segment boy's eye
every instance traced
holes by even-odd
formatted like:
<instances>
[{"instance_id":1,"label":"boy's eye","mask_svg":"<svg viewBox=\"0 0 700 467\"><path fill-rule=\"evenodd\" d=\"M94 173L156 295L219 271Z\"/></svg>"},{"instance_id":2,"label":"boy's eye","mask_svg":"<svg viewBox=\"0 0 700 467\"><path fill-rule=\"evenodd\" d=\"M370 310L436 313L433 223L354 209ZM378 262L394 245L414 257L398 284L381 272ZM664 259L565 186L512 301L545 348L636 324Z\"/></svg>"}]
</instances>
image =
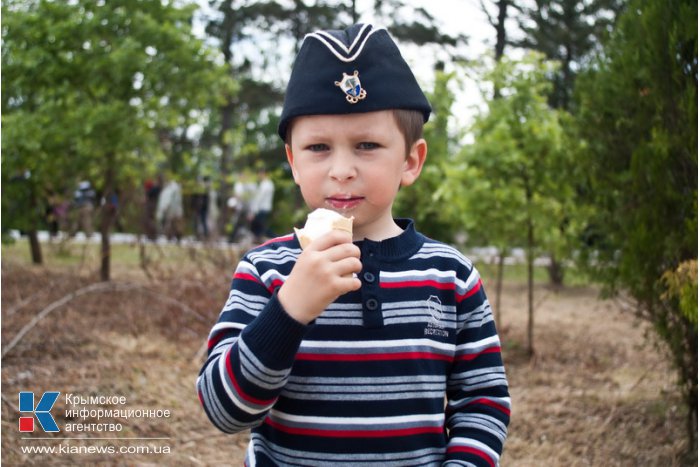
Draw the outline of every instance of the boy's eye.
<instances>
[{"instance_id":1,"label":"boy's eye","mask_svg":"<svg viewBox=\"0 0 700 467\"><path fill-rule=\"evenodd\" d=\"M320 144L314 144L308 145L306 149L313 152L322 152L328 150L328 146L325 144L318 143Z\"/></svg>"},{"instance_id":2,"label":"boy's eye","mask_svg":"<svg viewBox=\"0 0 700 467\"><path fill-rule=\"evenodd\" d=\"M362 142L357 145L357 148L361 150L370 150L375 149L379 147L379 143L369 142Z\"/></svg>"}]
</instances>

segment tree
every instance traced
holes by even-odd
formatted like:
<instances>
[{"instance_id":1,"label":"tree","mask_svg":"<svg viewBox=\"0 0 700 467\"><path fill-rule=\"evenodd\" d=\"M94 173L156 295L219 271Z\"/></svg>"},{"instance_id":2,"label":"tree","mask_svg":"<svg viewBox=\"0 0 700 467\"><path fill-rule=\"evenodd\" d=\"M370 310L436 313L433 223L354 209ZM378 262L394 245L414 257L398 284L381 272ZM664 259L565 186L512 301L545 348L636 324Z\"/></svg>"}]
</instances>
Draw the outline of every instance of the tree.
<instances>
[{"instance_id":1,"label":"tree","mask_svg":"<svg viewBox=\"0 0 700 467\"><path fill-rule=\"evenodd\" d=\"M571 98L577 73L587 65L596 50L600 48L602 40L609 34L619 11L625 0L536 0L535 2L518 8L520 12L518 21L524 37L513 41L514 46L538 51L545 54L548 59L557 61L562 65L550 75L553 85L548 97L550 107L572 111ZM560 258L554 252L550 252L549 272L551 283L555 285L562 285L565 271Z\"/></svg>"},{"instance_id":2,"label":"tree","mask_svg":"<svg viewBox=\"0 0 700 467\"><path fill-rule=\"evenodd\" d=\"M255 2L239 0L210 0L209 4L212 14L207 17L206 31L217 43L229 76L239 84L238 88L227 93L221 105L217 128L210 127L210 131L216 132L220 151L219 173L222 178L220 186L220 199L226 199L231 193L234 158L252 165L261 160L279 158L281 148L275 130L276 121L272 117L282 103L284 95L276 79L281 70L270 71L286 61L283 57L292 53L291 49L279 46L287 42L294 44L293 49L297 50L304 35L320 27L339 26L338 16L343 10L326 2L317 2L309 5L301 0L296 0L290 4L275 1Z\"/></svg>"},{"instance_id":3,"label":"tree","mask_svg":"<svg viewBox=\"0 0 700 467\"><path fill-rule=\"evenodd\" d=\"M452 211L448 214L465 226L471 241L483 242L504 249L520 246L525 248L528 273L528 317L527 350L530 355L534 355L534 260L540 252L556 250L566 237L559 227L565 222L571 197L570 186L566 177L568 163L561 113L547 105L546 97L550 87L547 75L553 71L554 64L545 61L543 55L531 53L520 62L502 58L487 79L502 91L499 97L489 100L487 112L477 117L473 129L475 143L466 147L458 159L454 160L439 196Z\"/></svg>"},{"instance_id":4,"label":"tree","mask_svg":"<svg viewBox=\"0 0 700 467\"><path fill-rule=\"evenodd\" d=\"M577 71L583 67L610 32L621 6L626 0L536 0L532 6L521 8L520 27L525 36L521 39L513 42L517 46L543 53L548 59L560 61L561 67L552 75L553 87L549 97L550 106L571 111L571 98Z\"/></svg>"},{"instance_id":5,"label":"tree","mask_svg":"<svg viewBox=\"0 0 700 467\"><path fill-rule=\"evenodd\" d=\"M191 31L192 7L179 7L157 0L142 1L134 0L56 2L45 0L3 2L3 9L3 126L12 138L3 138L3 172L14 173L26 166L34 168L36 191L42 194L65 184L75 184L76 177L92 179L105 198L117 192L124 178L140 170L158 151L158 135L163 128L185 127L193 121L192 110L205 107L211 96L217 96L218 81L217 71L201 42L193 38ZM109 234L113 218L110 209L102 209L100 228L102 239L101 279L109 281L110 257Z\"/></svg>"},{"instance_id":6,"label":"tree","mask_svg":"<svg viewBox=\"0 0 700 467\"><path fill-rule=\"evenodd\" d=\"M493 27L496 34L496 39L494 47L495 58L498 63L505 53L505 48L508 42L506 27L506 23L508 16L508 7L515 7L513 0L495 0L491 3L495 6L496 10L495 19L494 17L484 0L480 0L481 9L487 16L489 24Z\"/></svg>"},{"instance_id":7,"label":"tree","mask_svg":"<svg viewBox=\"0 0 700 467\"><path fill-rule=\"evenodd\" d=\"M586 184L582 193L590 204L589 224L585 233L590 252L583 258L593 277L605 285L608 293L624 292L637 301L640 315L651 323L670 350L677 371L683 396L688 407L688 430L691 441L690 452L696 452L697 414L698 323L685 313L678 294L669 293L668 275L676 272L681 265L697 259L697 148L697 67L698 61L697 2L688 0L633 0L621 17L609 43L593 68L578 79L577 114L579 130L586 145L576 159L580 162L579 174ZM684 274L678 276L687 280L691 275Z\"/></svg>"},{"instance_id":8,"label":"tree","mask_svg":"<svg viewBox=\"0 0 700 467\"><path fill-rule=\"evenodd\" d=\"M510 6L519 9L512 0L495 0L489 3L496 8L495 18L485 0L480 0L481 9L487 17L489 23L494 29L496 35L496 39L494 49L494 56L497 64L505 54L505 50L508 40L506 24L508 17L508 10ZM494 316L497 322L500 322L500 310L501 296L505 266L505 258L509 251L509 244L501 244L498 248L498 264L496 284L496 291L494 307ZM494 83L493 90L493 99L500 98L500 89Z\"/></svg>"}]
</instances>

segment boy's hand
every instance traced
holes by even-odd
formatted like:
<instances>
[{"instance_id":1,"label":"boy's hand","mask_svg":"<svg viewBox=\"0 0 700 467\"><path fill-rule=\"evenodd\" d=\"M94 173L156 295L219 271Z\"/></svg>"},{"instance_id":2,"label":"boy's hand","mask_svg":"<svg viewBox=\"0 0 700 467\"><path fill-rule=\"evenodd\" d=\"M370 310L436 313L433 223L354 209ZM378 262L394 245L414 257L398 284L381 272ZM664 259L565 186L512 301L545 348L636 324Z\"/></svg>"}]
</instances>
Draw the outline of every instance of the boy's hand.
<instances>
[{"instance_id":1,"label":"boy's hand","mask_svg":"<svg viewBox=\"0 0 700 467\"><path fill-rule=\"evenodd\" d=\"M296 320L304 324L308 324L322 313L326 307L341 295L360 288L362 282L351 273L359 273L362 267L359 248L353 244L351 235L346 232L334 230L311 242L302 252L287 279L278 292L279 301L289 315Z\"/></svg>"}]
</instances>

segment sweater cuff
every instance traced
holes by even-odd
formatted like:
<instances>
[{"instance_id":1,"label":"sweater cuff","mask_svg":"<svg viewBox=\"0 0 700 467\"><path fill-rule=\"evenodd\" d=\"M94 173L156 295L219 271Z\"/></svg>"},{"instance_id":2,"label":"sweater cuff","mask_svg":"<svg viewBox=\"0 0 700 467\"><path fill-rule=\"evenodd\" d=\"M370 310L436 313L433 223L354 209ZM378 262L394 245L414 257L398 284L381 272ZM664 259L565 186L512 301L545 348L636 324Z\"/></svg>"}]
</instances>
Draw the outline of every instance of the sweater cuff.
<instances>
[{"instance_id":1,"label":"sweater cuff","mask_svg":"<svg viewBox=\"0 0 700 467\"><path fill-rule=\"evenodd\" d=\"M311 326L302 324L294 319L286 312L281 304L275 291L266 305L257 318L244 328L241 334L241 338L266 367L277 369L283 369L290 368L294 362L297 351L303 338Z\"/></svg>"}]
</instances>

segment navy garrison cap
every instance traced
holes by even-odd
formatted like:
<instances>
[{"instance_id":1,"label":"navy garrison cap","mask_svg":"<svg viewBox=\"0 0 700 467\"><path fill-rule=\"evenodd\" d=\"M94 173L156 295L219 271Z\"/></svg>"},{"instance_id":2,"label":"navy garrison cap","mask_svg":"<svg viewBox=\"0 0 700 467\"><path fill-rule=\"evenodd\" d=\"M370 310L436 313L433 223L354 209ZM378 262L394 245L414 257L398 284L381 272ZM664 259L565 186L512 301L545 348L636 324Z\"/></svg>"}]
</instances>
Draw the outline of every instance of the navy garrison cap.
<instances>
[{"instance_id":1,"label":"navy garrison cap","mask_svg":"<svg viewBox=\"0 0 700 467\"><path fill-rule=\"evenodd\" d=\"M356 24L343 31L337 30L317 31L309 34L305 37L292 69L286 92L283 109L278 128L279 135L284 141L289 123L295 117L306 115L339 114L357 113L391 109L404 109L421 111L426 122L429 118L431 107L408 65L402 57L398 48L385 29L376 28L369 24Z\"/></svg>"}]
</instances>

